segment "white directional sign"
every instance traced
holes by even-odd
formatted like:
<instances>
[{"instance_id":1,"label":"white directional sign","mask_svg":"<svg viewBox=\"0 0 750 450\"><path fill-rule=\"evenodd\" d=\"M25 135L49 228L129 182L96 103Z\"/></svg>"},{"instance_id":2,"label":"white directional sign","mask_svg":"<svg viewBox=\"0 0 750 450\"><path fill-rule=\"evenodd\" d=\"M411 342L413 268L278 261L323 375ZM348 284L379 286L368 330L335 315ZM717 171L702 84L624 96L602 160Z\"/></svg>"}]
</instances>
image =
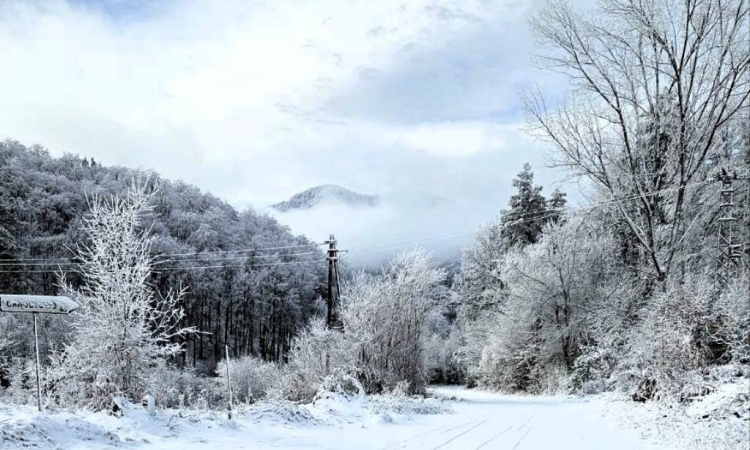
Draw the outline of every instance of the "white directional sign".
<instances>
[{"instance_id":1,"label":"white directional sign","mask_svg":"<svg viewBox=\"0 0 750 450\"><path fill-rule=\"evenodd\" d=\"M60 314L67 314L78 308L78 304L69 298L62 296L41 296L19 295L10 295L0 294L0 311L4 312L21 313L37 313Z\"/></svg>"},{"instance_id":2,"label":"white directional sign","mask_svg":"<svg viewBox=\"0 0 750 450\"><path fill-rule=\"evenodd\" d=\"M33 313L33 328L36 352L36 374L38 410L42 412L41 391L40 376L39 372L40 364L40 359L37 326L37 313L58 314L67 314L78 308L78 304L69 298L62 296L42 296L20 295L12 295L0 294L0 312L17 313Z\"/></svg>"}]
</instances>

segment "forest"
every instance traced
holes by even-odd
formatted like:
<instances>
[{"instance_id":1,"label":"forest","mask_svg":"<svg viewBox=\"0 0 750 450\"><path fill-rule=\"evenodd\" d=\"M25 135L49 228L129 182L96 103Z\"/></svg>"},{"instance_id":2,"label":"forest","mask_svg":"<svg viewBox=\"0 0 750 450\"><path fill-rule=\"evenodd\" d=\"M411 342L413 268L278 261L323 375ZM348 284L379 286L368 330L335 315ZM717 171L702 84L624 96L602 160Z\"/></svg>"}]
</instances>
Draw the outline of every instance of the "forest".
<instances>
[{"instance_id":1,"label":"forest","mask_svg":"<svg viewBox=\"0 0 750 450\"><path fill-rule=\"evenodd\" d=\"M325 267L320 262L324 255L316 243L297 236L271 218L248 209L240 213L226 203L183 182L164 180L156 173L104 166L92 159L70 155L54 158L42 146L27 147L10 139L0 145L0 293L51 295L61 293L57 275L65 274L68 282L77 287L82 284L76 249L88 241L80 229L93 198L98 195L124 195L137 179L157 194L152 197L153 209L143 216L139 226L155 239L150 252L159 258L147 282L162 292L187 288L179 306L186 311L180 326L200 329L182 342L185 350L175 362L210 373L228 345L233 356L253 355L272 361L283 360L294 333L320 311ZM29 321L21 316L2 315L3 334L10 344L2 349L3 358L30 356L32 348L27 337ZM43 329L51 333L64 333L43 338L45 354L54 342L64 342L65 324L47 315Z\"/></svg>"}]
</instances>

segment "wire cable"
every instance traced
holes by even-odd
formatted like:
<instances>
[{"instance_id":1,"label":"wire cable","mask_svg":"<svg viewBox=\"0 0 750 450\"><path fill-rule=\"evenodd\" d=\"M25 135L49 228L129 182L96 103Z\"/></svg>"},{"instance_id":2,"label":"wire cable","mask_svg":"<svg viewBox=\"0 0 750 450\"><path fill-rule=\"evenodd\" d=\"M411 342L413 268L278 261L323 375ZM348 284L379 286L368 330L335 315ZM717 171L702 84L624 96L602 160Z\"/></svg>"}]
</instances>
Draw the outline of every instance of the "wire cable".
<instances>
[{"instance_id":1,"label":"wire cable","mask_svg":"<svg viewBox=\"0 0 750 450\"><path fill-rule=\"evenodd\" d=\"M562 208L521 214L517 220L503 224L501 229L516 225L545 219L564 214L571 215L582 212L588 212L602 207L661 194L667 192L715 183L716 179L702 182L689 183L683 186L677 186L649 192L635 194L606 201L583 207L573 208ZM405 244L372 250L367 250L368 253L378 253L461 236L476 233L476 227L457 229L467 231L455 231L426 237L422 239L405 239L394 242L396 243L403 242ZM156 263L161 264L168 262L205 262L195 259L173 259L173 257L188 256L196 257L206 255L248 252L268 250L277 250L304 247L310 247L310 244L287 246L243 249L220 251L183 253L167 255L168 259ZM0 267L16 267L61 265L80 265L80 263L67 262L63 263L50 262L38 263L16 263L16 261L36 260L35 259L0 260ZM307 255L318 253L313 251L293 254L251 255L238 256L216 259L216 261L222 260L243 259L253 257L276 257ZM0 273L42 273L77 272L77 269L60 270L0 270ZM262 265L222 265L218 266L191 266L195 268L244 267L253 267ZM191 265L175 268L160 268L160 270L167 270L190 269ZM325 243L312 243L316 246L325 245ZM355 247L351 252L359 252ZM270 263L274 265L287 263ZM5 263L1 261L14 261Z\"/></svg>"}]
</instances>

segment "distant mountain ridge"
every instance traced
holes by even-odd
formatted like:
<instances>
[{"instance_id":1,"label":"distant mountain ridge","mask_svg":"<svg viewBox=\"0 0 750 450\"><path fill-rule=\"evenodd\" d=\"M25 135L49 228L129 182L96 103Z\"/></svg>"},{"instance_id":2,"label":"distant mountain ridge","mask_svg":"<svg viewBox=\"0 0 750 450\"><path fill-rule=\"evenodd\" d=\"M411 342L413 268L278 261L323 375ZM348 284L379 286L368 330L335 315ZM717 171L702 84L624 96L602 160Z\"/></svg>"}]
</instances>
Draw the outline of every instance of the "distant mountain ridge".
<instances>
[{"instance_id":1,"label":"distant mountain ridge","mask_svg":"<svg viewBox=\"0 0 750 450\"><path fill-rule=\"evenodd\" d=\"M375 195L362 194L345 188L338 185L328 184L314 187L294 195L289 200L280 202L271 206L278 211L283 212L294 210L310 209L322 204L343 204L347 206L361 208L370 208L378 206L380 202L380 198Z\"/></svg>"}]
</instances>

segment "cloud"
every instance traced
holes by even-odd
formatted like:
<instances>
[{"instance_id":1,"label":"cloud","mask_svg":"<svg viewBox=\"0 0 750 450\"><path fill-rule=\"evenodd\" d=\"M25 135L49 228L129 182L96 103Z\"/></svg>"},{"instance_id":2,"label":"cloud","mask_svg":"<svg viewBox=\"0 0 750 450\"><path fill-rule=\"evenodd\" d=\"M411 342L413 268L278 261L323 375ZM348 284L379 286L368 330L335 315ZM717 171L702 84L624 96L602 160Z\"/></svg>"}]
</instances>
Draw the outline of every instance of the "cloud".
<instances>
[{"instance_id":1,"label":"cloud","mask_svg":"<svg viewBox=\"0 0 750 450\"><path fill-rule=\"evenodd\" d=\"M497 212L510 192L510 178L527 160L540 168L543 158L540 148L523 134L516 92L540 77L527 61L532 44L524 23L538 1L430 0L400 1L301 0L243 1L168 0L163 2L112 0L40 0L28 2L10 0L0 4L0 44L5 58L0 66L1 134L29 143L42 143L55 153L70 152L91 156L104 163L153 168L168 177L183 179L241 206L252 204L259 208L317 184L336 183L359 191L405 195L430 193L450 197L458 203ZM539 170L543 181L553 179L549 172ZM473 220L486 220L489 212Z\"/></svg>"},{"instance_id":2,"label":"cloud","mask_svg":"<svg viewBox=\"0 0 750 450\"><path fill-rule=\"evenodd\" d=\"M394 145L402 145L412 149L419 150L439 156L448 157L460 157L470 155L482 151L501 150L504 145L503 137L509 133L502 126L481 122L441 122L436 124L432 123L420 124L415 126L395 128L384 132L385 136L392 141Z\"/></svg>"}]
</instances>

